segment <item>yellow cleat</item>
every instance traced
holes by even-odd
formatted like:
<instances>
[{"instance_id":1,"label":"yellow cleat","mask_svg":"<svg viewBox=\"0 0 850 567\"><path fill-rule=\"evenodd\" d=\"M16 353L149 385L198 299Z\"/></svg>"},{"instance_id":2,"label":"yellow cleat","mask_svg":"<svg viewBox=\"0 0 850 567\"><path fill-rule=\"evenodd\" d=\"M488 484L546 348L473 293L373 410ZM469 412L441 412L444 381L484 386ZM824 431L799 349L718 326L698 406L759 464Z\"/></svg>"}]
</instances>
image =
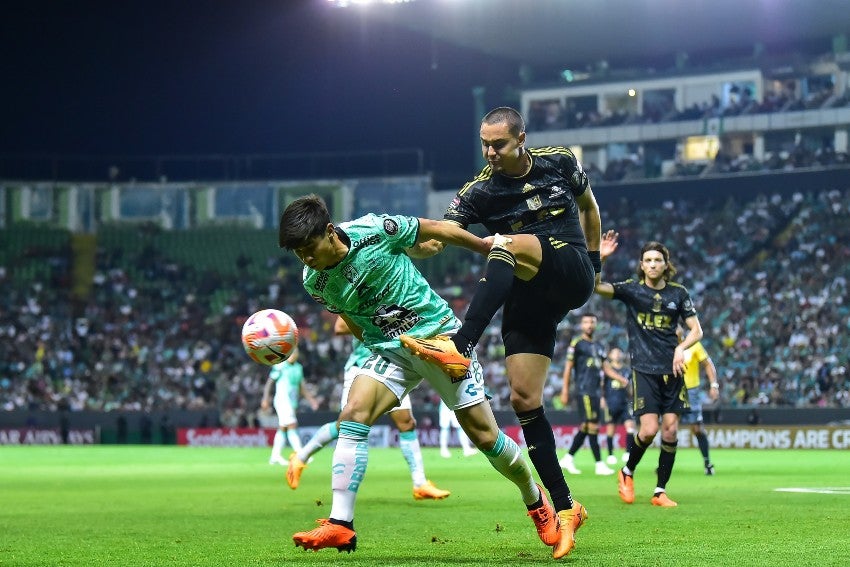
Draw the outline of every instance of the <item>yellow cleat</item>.
<instances>
[{"instance_id":1,"label":"yellow cleat","mask_svg":"<svg viewBox=\"0 0 850 567\"><path fill-rule=\"evenodd\" d=\"M453 381L458 381L464 378L468 371L471 360L460 354L452 341L446 336L438 336L431 339L421 339L402 334L399 338L403 346L415 354L419 358L435 365L451 377Z\"/></svg>"},{"instance_id":2,"label":"yellow cleat","mask_svg":"<svg viewBox=\"0 0 850 567\"><path fill-rule=\"evenodd\" d=\"M417 500L424 500L428 499L433 500L441 500L446 498L452 493L449 491L440 489L435 486L430 480L421 485L413 488L413 497Z\"/></svg>"}]
</instances>

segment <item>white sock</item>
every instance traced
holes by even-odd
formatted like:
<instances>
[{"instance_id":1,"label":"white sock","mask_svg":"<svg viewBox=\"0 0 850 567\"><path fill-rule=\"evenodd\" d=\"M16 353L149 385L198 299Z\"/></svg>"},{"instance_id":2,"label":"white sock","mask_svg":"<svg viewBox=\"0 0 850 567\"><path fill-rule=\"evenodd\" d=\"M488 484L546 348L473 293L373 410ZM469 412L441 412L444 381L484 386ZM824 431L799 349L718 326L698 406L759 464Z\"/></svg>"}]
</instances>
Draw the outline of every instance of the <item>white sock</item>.
<instances>
[{"instance_id":1,"label":"white sock","mask_svg":"<svg viewBox=\"0 0 850 567\"><path fill-rule=\"evenodd\" d=\"M297 457L303 462L307 462L310 457L332 441L338 438L339 433L336 422L330 422L321 426L316 432L304 445L297 453Z\"/></svg>"},{"instance_id":2,"label":"white sock","mask_svg":"<svg viewBox=\"0 0 850 567\"><path fill-rule=\"evenodd\" d=\"M333 496L330 517L338 520L353 521L355 504L357 492L366 472L368 461L368 438L370 427L364 424L347 421L342 421L339 427L339 436L333 456L332 473L332 482Z\"/></svg>"},{"instance_id":3,"label":"white sock","mask_svg":"<svg viewBox=\"0 0 850 567\"><path fill-rule=\"evenodd\" d=\"M271 454L271 458L274 459L280 458L282 455L282 451L285 445L285 438L283 430L278 429L275 434L273 441L273 445Z\"/></svg>"},{"instance_id":4,"label":"white sock","mask_svg":"<svg viewBox=\"0 0 850 567\"><path fill-rule=\"evenodd\" d=\"M409 468L414 487L420 486L426 482L426 477L424 471L424 467L421 450L416 430L404 432L399 432L399 441L401 450Z\"/></svg>"},{"instance_id":5,"label":"white sock","mask_svg":"<svg viewBox=\"0 0 850 567\"><path fill-rule=\"evenodd\" d=\"M439 440L440 446L441 451L447 451L448 449L449 428L440 428Z\"/></svg>"},{"instance_id":6,"label":"white sock","mask_svg":"<svg viewBox=\"0 0 850 567\"><path fill-rule=\"evenodd\" d=\"M531 471L518 446L513 440L500 431L494 447L484 453L497 471L516 485L520 490L523 501L526 505L534 504L540 497L540 493L534 481Z\"/></svg>"},{"instance_id":7,"label":"white sock","mask_svg":"<svg viewBox=\"0 0 850 567\"><path fill-rule=\"evenodd\" d=\"M286 436L289 443L293 450L297 452L302 449L302 444L300 438L298 434L297 428L287 430Z\"/></svg>"}]
</instances>

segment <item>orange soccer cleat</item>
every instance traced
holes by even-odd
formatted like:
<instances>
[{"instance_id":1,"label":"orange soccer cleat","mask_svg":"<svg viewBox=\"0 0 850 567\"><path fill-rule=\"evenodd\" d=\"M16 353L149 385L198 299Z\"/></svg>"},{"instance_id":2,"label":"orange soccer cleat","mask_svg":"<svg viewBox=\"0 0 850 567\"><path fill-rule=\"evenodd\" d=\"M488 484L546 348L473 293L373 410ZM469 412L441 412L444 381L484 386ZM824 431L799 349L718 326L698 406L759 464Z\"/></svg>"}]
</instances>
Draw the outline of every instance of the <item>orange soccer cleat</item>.
<instances>
[{"instance_id":1,"label":"orange soccer cleat","mask_svg":"<svg viewBox=\"0 0 850 567\"><path fill-rule=\"evenodd\" d=\"M431 499L432 500L439 500L447 498L452 493L449 491L437 488L429 479L424 484L413 488L413 495L414 499L419 500Z\"/></svg>"},{"instance_id":2,"label":"orange soccer cleat","mask_svg":"<svg viewBox=\"0 0 850 567\"><path fill-rule=\"evenodd\" d=\"M399 338L403 346L415 354L419 358L437 366L455 381L459 381L467 374L471 359L460 354L452 341L446 336L438 336L431 339L421 339L402 334Z\"/></svg>"},{"instance_id":3,"label":"orange soccer cleat","mask_svg":"<svg viewBox=\"0 0 850 567\"><path fill-rule=\"evenodd\" d=\"M344 551L349 552L356 550L356 533L352 530L344 526L332 523L327 519L318 519L319 527L309 531L295 533L293 537L296 547L300 546L307 550L311 550L316 551L323 548L334 547L340 552Z\"/></svg>"},{"instance_id":4,"label":"orange soccer cleat","mask_svg":"<svg viewBox=\"0 0 850 567\"><path fill-rule=\"evenodd\" d=\"M286 472L286 477L287 483L292 490L296 489L299 485L302 472L307 465L297 457L296 452L289 455L289 465Z\"/></svg>"},{"instance_id":5,"label":"orange soccer cleat","mask_svg":"<svg viewBox=\"0 0 850 567\"><path fill-rule=\"evenodd\" d=\"M619 495L622 501L629 504L634 503L634 494L633 477L624 473L622 469L620 469L617 474Z\"/></svg>"},{"instance_id":6,"label":"orange soccer cleat","mask_svg":"<svg viewBox=\"0 0 850 567\"><path fill-rule=\"evenodd\" d=\"M575 534L587 519L588 515L585 507L575 500L572 509L559 511L558 515L560 522L561 529L559 542L553 549L553 558L559 559L568 555L575 548Z\"/></svg>"},{"instance_id":7,"label":"orange soccer cleat","mask_svg":"<svg viewBox=\"0 0 850 567\"><path fill-rule=\"evenodd\" d=\"M559 518L544 491L542 487L538 484L537 486L541 495L542 503L540 507L528 511L528 515L533 519L539 537L544 544L548 546L554 546L558 544L561 538L561 527Z\"/></svg>"},{"instance_id":8,"label":"orange soccer cleat","mask_svg":"<svg viewBox=\"0 0 850 567\"><path fill-rule=\"evenodd\" d=\"M665 492L661 492L656 494L651 498L651 502L653 506L666 507L675 507L679 505L674 501L667 496Z\"/></svg>"}]
</instances>

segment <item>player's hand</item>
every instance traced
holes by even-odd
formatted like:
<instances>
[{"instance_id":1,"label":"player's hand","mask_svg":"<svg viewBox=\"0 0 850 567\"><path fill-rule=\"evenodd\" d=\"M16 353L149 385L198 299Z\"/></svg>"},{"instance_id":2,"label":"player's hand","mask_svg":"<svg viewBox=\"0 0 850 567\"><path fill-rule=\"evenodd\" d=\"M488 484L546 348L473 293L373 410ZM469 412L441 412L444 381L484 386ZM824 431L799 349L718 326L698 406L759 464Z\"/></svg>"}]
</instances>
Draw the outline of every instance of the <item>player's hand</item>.
<instances>
[{"instance_id":1,"label":"player's hand","mask_svg":"<svg viewBox=\"0 0 850 567\"><path fill-rule=\"evenodd\" d=\"M673 366L673 372L674 376L680 376L684 375L685 368L684 353L681 345L676 347L674 351Z\"/></svg>"},{"instance_id":2,"label":"player's hand","mask_svg":"<svg viewBox=\"0 0 850 567\"><path fill-rule=\"evenodd\" d=\"M613 230L607 230L602 236L600 247L600 258L603 260L615 252L619 244L618 239L619 234Z\"/></svg>"},{"instance_id":3,"label":"player's hand","mask_svg":"<svg viewBox=\"0 0 850 567\"><path fill-rule=\"evenodd\" d=\"M263 412L267 412L270 408L270 404L268 400L266 399L262 399L260 406Z\"/></svg>"},{"instance_id":4,"label":"player's hand","mask_svg":"<svg viewBox=\"0 0 850 567\"><path fill-rule=\"evenodd\" d=\"M709 398L713 401L717 401L719 398L719 386L713 385L712 385L709 390Z\"/></svg>"},{"instance_id":5,"label":"player's hand","mask_svg":"<svg viewBox=\"0 0 850 567\"><path fill-rule=\"evenodd\" d=\"M560 396L560 399L564 407L568 406L569 400L569 396L568 392L562 392Z\"/></svg>"}]
</instances>

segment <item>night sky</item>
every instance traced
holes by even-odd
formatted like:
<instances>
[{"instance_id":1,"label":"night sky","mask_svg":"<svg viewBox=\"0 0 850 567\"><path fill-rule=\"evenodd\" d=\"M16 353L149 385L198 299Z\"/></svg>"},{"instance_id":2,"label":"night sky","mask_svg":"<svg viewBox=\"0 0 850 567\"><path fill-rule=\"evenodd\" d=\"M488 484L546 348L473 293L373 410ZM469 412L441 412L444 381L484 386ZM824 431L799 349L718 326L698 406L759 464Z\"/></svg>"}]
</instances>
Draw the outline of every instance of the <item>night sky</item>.
<instances>
[{"instance_id":1,"label":"night sky","mask_svg":"<svg viewBox=\"0 0 850 567\"><path fill-rule=\"evenodd\" d=\"M323 0L229 2L205 0L146 2L111 0L107 2L25 2L3 8L0 25L3 89L0 122L0 153L26 154L127 155L228 153L232 154L421 148L425 151L427 169L435 171L436 180L463 179L473 173L477 125L472 96L473 85L487 85L488 105L504 104L503 85L516 81L517 65L433 40L425 36L360 16L360 12L328 7Z\"/></svg>"}]
</instances>

